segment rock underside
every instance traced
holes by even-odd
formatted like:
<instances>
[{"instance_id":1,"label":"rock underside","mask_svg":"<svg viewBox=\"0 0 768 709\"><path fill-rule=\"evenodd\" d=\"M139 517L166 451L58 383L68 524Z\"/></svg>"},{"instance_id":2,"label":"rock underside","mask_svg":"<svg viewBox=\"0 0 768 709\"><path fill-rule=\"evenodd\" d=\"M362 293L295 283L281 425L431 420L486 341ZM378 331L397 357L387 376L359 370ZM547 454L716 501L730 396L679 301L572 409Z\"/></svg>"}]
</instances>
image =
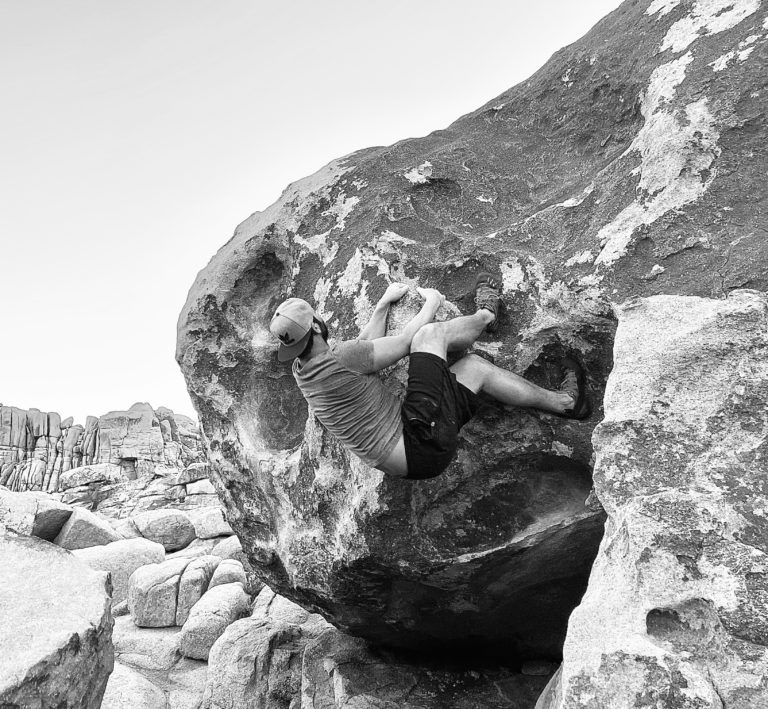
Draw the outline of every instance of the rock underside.
<instances>
[{"instance_id":1,"label":"rock underside","mask_svg":"<svg viewBox=\"0 0 768 709\"><path fill-rule=\"evenodd\" d=\"M441 131L389 147L361 150L290 186L277 203L245 220L196 279L180 317L177 355L210 449L213 480L252 565L274 590L324 616L343 630L392 646L466 651L480 647L504 656L557 657L562 647L568 617L584 591L603 529L603 511L589 499L593 428L602 418L601 395L613 361L614 307L633 297L669 294L721 298L735 288L768 288L766 149L768 21L760 0L632 0L605 18L582 40L560 51L534 76ZM497 334L481 338L472 350L547 387L557 386L558 359L568 351L585 363L594 406L589 421L574 423L535 411L504 409L488 399L461 435L457 461L437 480L411 483L388 478L351 457L312 419L288 369L278 365L267 325L276 305L289 294L314 302L336 338L355 338L389 281L437 287L448 297L439 319L472 312L471 287L476 272L489 269L502 274L505 307ZM413 291L389 313L389 332L396 332L420 305ZM392 387L402 388L405 364L384 374Z\"/></svg>"}]
</instances>

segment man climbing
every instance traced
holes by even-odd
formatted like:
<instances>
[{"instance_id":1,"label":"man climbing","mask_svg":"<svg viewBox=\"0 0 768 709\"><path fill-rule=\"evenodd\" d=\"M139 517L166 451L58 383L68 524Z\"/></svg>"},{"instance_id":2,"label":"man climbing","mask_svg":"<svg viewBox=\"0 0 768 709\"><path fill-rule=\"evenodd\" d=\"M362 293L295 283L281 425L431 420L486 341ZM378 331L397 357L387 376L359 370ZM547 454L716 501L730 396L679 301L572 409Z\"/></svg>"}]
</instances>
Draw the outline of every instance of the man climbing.
<instances>
[{"instance_id":1,"label":"man climbing","mask_svg":"<svg viewBox=\"0 0 768 709\"><path fill-rule=\"evenodd\" d=\"M467 349L485 330L494 330L501 302L499 279L485 272L478 277L474 292L476 313L443 322L432 322L445 297L434 288L416 289L425 301L419 313L396 335L385 336L387 316L391 305L401 299L409 288L404 284L391 284L377 304L372 317L357 339L328 346L328 327L307 302L298 298L288 299L277 308L269 329L280 341L278 359L283 362L293 359L293 375L314 416L349 450L367 464L392 475L412 479L433 478L445 470L457 452L459 431L477 411L480 391L507 405L536 408L578 420L589 416L582 368L573 360L565 360L563 382L558 390L545 389L472 353L447 366L447 352ZM403 402L374 374L410 354L407 393Z\"/></svg>"}]
</instances>

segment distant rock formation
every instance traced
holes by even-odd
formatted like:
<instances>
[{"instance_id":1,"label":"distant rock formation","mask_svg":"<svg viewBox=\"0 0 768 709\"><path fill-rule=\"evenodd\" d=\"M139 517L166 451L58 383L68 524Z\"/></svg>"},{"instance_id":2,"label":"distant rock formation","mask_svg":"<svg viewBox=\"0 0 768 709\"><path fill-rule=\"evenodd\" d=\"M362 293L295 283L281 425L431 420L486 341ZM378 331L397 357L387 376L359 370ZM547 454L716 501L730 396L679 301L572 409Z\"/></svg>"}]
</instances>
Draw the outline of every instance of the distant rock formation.
<instances>
[{"instance_id":1,"label":"distant rock formation","mask_svg":"<svg viewBox=\"0 0 768 709\"><path fill-rule=\"evenodd\" d=\"M8 406L0 406L0 484L16 491L37 490L52 492L60 490L61 477L78 468L109 463L121 478L132 479L152 473L160 466L182 469L192 463L205 461L198 425L186 416L176 414L163 406L154 411L148 403L135 403L128 411L113 411L99 417L88 416L84 425L75 424L71 417L62 420L57 412L46 413L35 409L25 410Z\"/></svg>"},{"instance_id":2,"label":"distant rock formation","mask_svg":"<svg viewBox=\"0 0 768 709\"><path fill-rule=\"evenodd\" d=\"M569 615L581 596L602 534L602 510L584 504L591 486L592 430L602 417L601 396L613 362L614 308L633 297L676 293L720 299L735 288L768 289L766 206L768 10L760 0L628 0L581 40L559 52L536 75L444 129L422 138L357 152L288 187L277 203L245 220L199 275L180 316L177 355L210 446L213 479L251 562L275 591L317 612L347 631L393 645L464 650L471 645L525 655L558 655ZM337 338L355 338L389 280L440 288L448 298L443 318L471 310L470 288L477 271L490 269L502 273L506 309L499 332L476 346L496 363L550 386L556 383L556 362L566 352L574 352L586 365L595 406L591 421L576 424L532 411L507 411L488 401L462 435L458 459L444 475L432 481L411 483L387 478L350 457L311 417L287 367L278 365L268 325L275 306L289 294L313 301ZM394 332L416 311L415 295L394 308L388 327ZM386 375L393 387L401 384L404 366Z\"/></svg>"}]
</instances>

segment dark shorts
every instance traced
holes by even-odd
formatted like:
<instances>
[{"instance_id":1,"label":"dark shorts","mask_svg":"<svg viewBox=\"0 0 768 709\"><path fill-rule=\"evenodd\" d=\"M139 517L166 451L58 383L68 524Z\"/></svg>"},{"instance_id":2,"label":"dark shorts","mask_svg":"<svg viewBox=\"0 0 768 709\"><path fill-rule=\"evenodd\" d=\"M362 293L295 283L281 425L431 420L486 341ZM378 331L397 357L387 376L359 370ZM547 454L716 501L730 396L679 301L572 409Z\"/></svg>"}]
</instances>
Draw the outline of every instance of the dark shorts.
<instances>
[{"instance_id":1,"label":"dark shorts","mask_svg":"<svg viewBox=\"0 0 768 709\"><path fill-rule=\"evenodd\" d=\"M479 396L457 381L444 359L431 353L416 352L410 355L408 383L406 395L401 409L405 452L408 469L407 479L423 479L437 476L445 470L456 454L459 431L473 416L479 405Z\"/></svg>"}]
</instances>

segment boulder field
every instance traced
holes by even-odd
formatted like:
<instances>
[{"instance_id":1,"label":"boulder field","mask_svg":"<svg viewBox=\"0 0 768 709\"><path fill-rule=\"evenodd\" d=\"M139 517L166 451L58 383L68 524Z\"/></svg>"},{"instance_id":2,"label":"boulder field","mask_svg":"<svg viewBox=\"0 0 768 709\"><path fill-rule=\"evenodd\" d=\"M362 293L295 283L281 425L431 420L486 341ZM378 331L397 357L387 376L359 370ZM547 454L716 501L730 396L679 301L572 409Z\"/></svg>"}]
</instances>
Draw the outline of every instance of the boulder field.
<instances>
[{"instance_id":1,"label":"boulder field","mask_svg":"<svg viewBox=\"0 0 768 709\"><path fill-rule=\"evenodd\" d=\"M576 43L560 51L533 77L430 136L358 151L289 186L276 204L247 218L197 277L179 318L177 357L199 416L212 463L211 478L252 566L274 591L322 615L344 631L390 646L455 652L479 648L506 657L560 657L569 617L583 595L603 534L605 515L598 500L613 514L616 504L604 487L592 496L593 430L603 417L602 395L614 362L615 313L635 297L691 296L718 303L735 289L765 290L768 285L767 201L768 7L759 0L628 0ZM558 385L560 357L572 353L585 364L594 411L589 421L573 422L535 411L505 409L488 399L461 435L458 458L440 478L416 483L389 478L348 455L311 417L287 367L278 364L267 324L277 304L288 295L313 302L337 340L355 338L389 281L439 288L448 297L439 320L472 311L471 286L480 270L494 270L502 276L505 307L497 333L483 336L472 351L550 388ZM650 624L658 634L689 611L680 597L668 608L660 599ZM416 312L420 301L413 290L389 315L389 332L395 332ZM692 431L685 425L663 430L664 445L683 456ZM650 319L644 337L651 341L683 323ZM623 497L644 496L643 474L637 473L623 483ZM383 374L392 387L403 388L405 363ZM717 598L704 595L692 614L719 608ZM601 427L593 439L599 447L614 429ZM711 464L723 465L727 454L715 448ZM562 670L561 687L579 670Z\"/></svg>"}]
</instances>

